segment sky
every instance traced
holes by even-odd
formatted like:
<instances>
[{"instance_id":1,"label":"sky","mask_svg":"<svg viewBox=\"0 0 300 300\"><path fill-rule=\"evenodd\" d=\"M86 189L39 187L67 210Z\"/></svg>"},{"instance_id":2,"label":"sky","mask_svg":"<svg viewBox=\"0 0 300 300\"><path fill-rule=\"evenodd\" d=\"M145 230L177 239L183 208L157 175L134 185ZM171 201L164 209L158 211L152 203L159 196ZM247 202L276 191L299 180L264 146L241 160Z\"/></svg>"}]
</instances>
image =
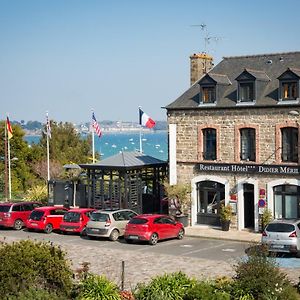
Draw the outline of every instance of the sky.
<instances>
[{"instance_id":1,"label":"sky","mask_svg":"<svg viewBox=\"0 0 300 300\"><path fill-rule=\"evenodd\" d=\"M286 0L282 2L271 0L222 0L207 1L197 0L8 0L0 0L0 94L1 112L0 119L5 119L8 113L11 120L45 121L47 110L51 120L77 123L90 122L93 109L98 121L105 120L138 121L138 109L139 105L153 120L166 120L166 111L163 107L175 100L190 86L190 54L206 51L213 56L215 65L221 61L222 57L295 51L300 51L300 40L299 36L300 20L299 16L300 0ZM205 36L210 37L210 43L205 46ZM205 24L206 31L199 26L191 26Z\"/></svg>"}]
</instances>

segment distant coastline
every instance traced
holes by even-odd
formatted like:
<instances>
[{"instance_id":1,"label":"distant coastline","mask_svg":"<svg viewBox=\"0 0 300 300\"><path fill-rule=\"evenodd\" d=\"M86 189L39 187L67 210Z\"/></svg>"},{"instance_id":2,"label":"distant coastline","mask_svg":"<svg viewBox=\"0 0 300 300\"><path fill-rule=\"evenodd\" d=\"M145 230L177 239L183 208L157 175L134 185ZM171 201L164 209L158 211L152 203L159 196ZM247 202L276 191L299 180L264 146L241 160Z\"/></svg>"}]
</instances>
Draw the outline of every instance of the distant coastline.
<instances>
[{"instance_id":1,"label":"distant coastline","mask_svg":"<svg viewBox=\"0 0 300 300\"><path fill-rule=\"evenodd\" d=\"M103 134L122 134L139 133L141 129L137 128L129 129L112 128L110 128L112 129L102 129ZM146 133L148 134L163 133L168 131L163 129L159 130L155 130L144 128L143 127L141 131L144 135ZM42 131L36 132L38 131L33 132L25 130L25 136L28 137L41 137L42 135ZM86 131L83 131L78 133L80 133L83 135L87 135L91 133L92 132Z\"/></svg>"}]
</instances>

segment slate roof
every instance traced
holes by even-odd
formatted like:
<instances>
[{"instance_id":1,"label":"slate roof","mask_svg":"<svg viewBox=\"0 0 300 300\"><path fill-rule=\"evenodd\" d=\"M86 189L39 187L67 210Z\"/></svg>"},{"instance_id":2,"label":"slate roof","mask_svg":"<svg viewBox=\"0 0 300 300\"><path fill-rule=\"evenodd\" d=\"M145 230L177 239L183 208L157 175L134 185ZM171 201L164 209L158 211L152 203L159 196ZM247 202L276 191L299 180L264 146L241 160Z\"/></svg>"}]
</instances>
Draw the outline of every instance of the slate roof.
<instances>
[{"instance_id":1,"label":"slate roof","mask_svg":"<svg viewBox=\"0 0 300 300\"><path fill-rule=\"evenodd\" d=\"M116 169L114 170L123 169L137 169L147 167L163 166L167 164L167 162L139 152L122 152L116 155L107 158L103 160L98 163L92 164L80 164L80 167L86 169Z\"/></svg>"},{"instance_id":2,"label":"slate roof","mask_svg":"<svg viewBox=\"0 0 300 300\"><path fill-rule=\"evenodd\" d=\"M216 83L226 85L230 85L231 83L229 79L226 75L221 74L209 73L209 75Z\"/></svg>"},{"instance_id":3,"label":"slate roof","mask_svg":"<svg viewBox=\"0 0 300 300\"><path fill-rule=\"evenodd\" d=\"M190 109L204 109L227 108L235 108L237 104L237 89L238 85L235 79L245 70L257 79L265 82L265 87L261 96L256 101L254 105L251 103L251 107L259 107L278 106L278 92L279 82L277 78L282 74L289 69L297 75L300 75L300 51L296 52L288 52L284 53L268 54L246 56L224 57L222 61L207 73L213 77L216 73L221 79L220 75L226 75L232 84L227 86L221 98L217 99L216 104L212 106L199 105L199 99L200 87L199 82L205 75L189 88L179 97L174 101L165 107L167 110ZM296 102L294 104L288 103L285 105L294 106L300 106L300 104Z\"/></svg>"}]
</instances>

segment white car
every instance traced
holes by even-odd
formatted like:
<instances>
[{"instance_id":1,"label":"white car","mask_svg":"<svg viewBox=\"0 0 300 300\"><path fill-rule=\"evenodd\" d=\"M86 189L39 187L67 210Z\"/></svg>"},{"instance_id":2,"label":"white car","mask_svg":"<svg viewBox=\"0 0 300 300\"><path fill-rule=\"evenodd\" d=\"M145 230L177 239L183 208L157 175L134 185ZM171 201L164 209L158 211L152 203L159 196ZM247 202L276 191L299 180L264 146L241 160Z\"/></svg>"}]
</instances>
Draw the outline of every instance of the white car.
<instances>
[{"instance_id":1,"label":"white car","mask_svg":"<svg viewBox=\"0 0 300 300\"><path fill-rule=\"evenodd\" d=\"M277 219L268 224L264 230L262 234L262 238L261 240L262 244L267 245L269 252L275 252L292 253L296 255L296 257L300 257L300 219Z\"/></svg>"},{"instance_id":2,"label":"white car","mask_svg":"<svg viewBox=\"0 0 300 300\"><path fill-rule=\"evenodd\" d=\"M90 216L90 220L86 226L86 232L87 236L91 238L96 237L108 237L112 241L116 241L119 237L124 235L126 225L130 219L137 215L137 213L131 210L127 209L121 209L119 210L99 210L92 212Z\"/></svg>"}]
</instances>

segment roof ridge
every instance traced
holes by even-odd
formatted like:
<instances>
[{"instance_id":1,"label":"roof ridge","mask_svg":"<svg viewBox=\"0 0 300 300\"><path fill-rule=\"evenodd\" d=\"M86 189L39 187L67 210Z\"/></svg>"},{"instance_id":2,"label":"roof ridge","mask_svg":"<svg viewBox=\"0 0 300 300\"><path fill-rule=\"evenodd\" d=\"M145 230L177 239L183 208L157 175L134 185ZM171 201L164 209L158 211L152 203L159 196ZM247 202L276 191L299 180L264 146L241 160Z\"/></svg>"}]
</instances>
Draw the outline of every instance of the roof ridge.
<instances>
[{"instance_id":1,"label":"roof ridge","mask_svg":"<svg viewBox=\"0 0 300 300\"><path fill-rule=\"evenodd\" d=\"M271 53L260 54L250 55L235 56L231 56L223 57L223 59L231 59L242 58L259 57L270 56L285 55L300 54L300 51L292 51L290 52Z\"/></svg>"},{"instance_id":2,"label":"roof ridge","mask_svg":"<svg viewBox=\"0 0 300 300\"><path fill-rule=\"evenodd\" d=\"M228 78L229 77L225 74L221 74L217 73L208 72L207 75L216 75L226 77Z\"/></svg>"},{"instance_id":3,"label":"roof ridge","mask_svg":"<svg viewBox=\"0 0 300 300\"><path fill-rule=\"evenodd\" d=\"M265 71L248 68L243 69L246 71L251 71L252 73L252 71L260 73L262 73L266 74L266 72Z\"/></svg>"}]
</instances>

